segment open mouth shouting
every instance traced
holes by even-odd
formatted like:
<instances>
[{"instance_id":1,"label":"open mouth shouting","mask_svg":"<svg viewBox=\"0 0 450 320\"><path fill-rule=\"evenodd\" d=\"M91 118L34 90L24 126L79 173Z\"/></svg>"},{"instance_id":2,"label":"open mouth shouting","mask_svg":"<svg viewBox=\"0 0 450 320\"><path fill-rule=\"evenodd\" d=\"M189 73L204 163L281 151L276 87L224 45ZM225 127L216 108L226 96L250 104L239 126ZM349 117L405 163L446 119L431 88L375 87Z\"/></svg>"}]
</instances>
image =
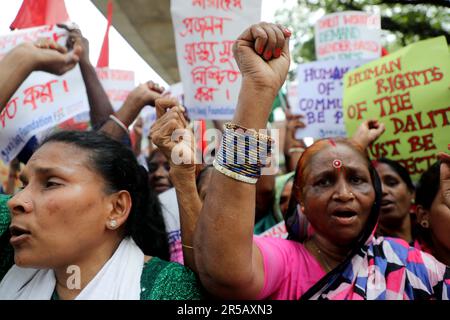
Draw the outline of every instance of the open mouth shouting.
<instances>
[{"instance_id":1,"label":"open mouth shouting","mask_svg":"<svg viewBox=\"0 0 450 320\"><path fill-rule=\"evenodd\" d=\"M17 246L23 243L29 239L31 235L31 232L24 228L15 225L11 225L9 229L11 234L10 243L13 246Z\"/></svg>"},{"instance_id":2,"label":"open mouth shouting","mask_svg":"<svg viewBox=\"0 0 450 320\"><path fill-rule=\"evenodd\" d=\"M356 211L351 209L337 209L335 210L334 210L331 216L335 221L342 225L349 225L353 223L356 219L358 215Z\"/></svg>"}]
</instances>

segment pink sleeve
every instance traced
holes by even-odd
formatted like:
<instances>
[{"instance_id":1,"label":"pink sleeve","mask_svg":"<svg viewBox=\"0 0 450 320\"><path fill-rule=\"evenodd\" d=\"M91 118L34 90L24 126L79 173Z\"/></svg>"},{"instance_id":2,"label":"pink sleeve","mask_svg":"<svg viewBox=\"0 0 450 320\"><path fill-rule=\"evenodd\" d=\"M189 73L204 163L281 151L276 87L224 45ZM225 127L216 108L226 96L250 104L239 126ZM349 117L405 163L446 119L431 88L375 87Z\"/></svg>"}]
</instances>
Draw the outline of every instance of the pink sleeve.
<instances>
[{"instance_id":1,"label":"pink sleeve","mask_svg":"<svg viewBox=\"0 0 450 320\"><path fill-rule=\"evenodd\" d=\"M264 283L262 291L258 294L257 298L258 300L265 299L269 297L279 290L284 281L289 277L291 262L290 256L292 256L292 250L289 242L283 239L264 237L254 237L254 242L262 254L264 267Z\"/></svg>"}]
</instances>

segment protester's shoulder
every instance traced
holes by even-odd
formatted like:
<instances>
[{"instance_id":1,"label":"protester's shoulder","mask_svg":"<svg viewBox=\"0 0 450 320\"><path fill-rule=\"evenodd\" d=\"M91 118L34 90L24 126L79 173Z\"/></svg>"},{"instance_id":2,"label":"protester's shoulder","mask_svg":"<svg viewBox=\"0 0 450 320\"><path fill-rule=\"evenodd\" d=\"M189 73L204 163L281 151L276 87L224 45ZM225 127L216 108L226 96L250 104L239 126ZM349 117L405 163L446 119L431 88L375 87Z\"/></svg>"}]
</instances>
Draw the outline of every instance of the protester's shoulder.
<instances>
[{"instance_id":1,"label":"protester's shoulder","mask_svg":"<svg viewBox=\"0 0 450 320\"><path fill-rule=\"evenodd\" d=\"M7 201L9 200L11 196L3 194L0 194L0 235L1 235L8 229L10 222L10 218L9 209L7 205Z\"/></svg>"},{"instance_id":2,"label":"protester's shoulder","mask_svg":"<svg viewBox=\"0 0 450 320\"><path fill-rule=\"evenodd\" d=\"M296 241L290 240L285 239L277 237L258 236L254 236L253 239L256 245L261 248L261 247L265 247L274 248L281 250L303 250L304 246L300 243Z\"/></svg>"},{"instance_id":3,"label":"protester's shoulder","mask_svg":"<svg viewBox=\"0 0 450 320\"><path fill-rule=\"evenodd\" d=\"M192 270L178 263L165 261L155 257L154 257L144 264L144 266L141 278L141 285L142 289L141 296L141 300L190 300L201 299L203 295L199 280Z\"/></svg>"}]
</instances>

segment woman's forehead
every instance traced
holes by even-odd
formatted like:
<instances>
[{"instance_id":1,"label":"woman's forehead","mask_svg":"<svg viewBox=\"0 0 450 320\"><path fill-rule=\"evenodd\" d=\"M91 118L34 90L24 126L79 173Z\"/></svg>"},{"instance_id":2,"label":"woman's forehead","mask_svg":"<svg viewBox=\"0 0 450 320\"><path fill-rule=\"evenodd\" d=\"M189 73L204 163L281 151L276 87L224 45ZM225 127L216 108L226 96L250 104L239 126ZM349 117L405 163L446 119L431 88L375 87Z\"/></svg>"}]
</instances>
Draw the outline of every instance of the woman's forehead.
<instances>
[{"instance_id":1,"label":"woman's forehead","mask_svg":"<svg viewBox=\"0 0 450 320\"><path fill-rule=\"evenodd\" d=\"M339 171L346 168L349 168L357 170L368 170L368 161L361 153L344 144L336 144L336 146L330 145L319 151L314 155L311 158L306 168L304 174L315 173L319 173L328 170L334 170Z\"/></svg>"},{"instance_id":2,"label":"woman's forehead","mask_svg":"<svg viewBox=\"0 0 450 320\"><path fill-rule=\"evenodd\" d=\"M58 142L49 142L37 149L30 159L27 164L28 167L32 167L36 165L40 165L45 164L45 166L74 167L72 168L83 167L88 168L88 151L84 150L73 145L68 143Z\"/></svg>"},{"instance_id":3,"label":"woman's forehead","mask_svg":"<svg viewBox=\"0 0 450 320\"><path fill-rule=\"evenodd\" d=\"M348 146L344 144L338 144L335 146L330 145L324 148L325 149L320 150L311 158L311 162L315 164L321 162L327 163L327 161L331 160L330 164L336 166L341 165L345 165L345 162L353 162L360 163L363 165L367 165L367 161L361 154L361 153Z\"/></svg>"},{"instance_id":4,"label":"woman's forehead","mask_svg":"<svg viewBox=\"0 0 450 320\"><path fill-rule=\"evenodd\" d=\"M393 175L399 177L400 177L396 170L393 168L388 164L380 162L379 161L375 167L379 175L387 175L385 174Z\"/></svg>"}]
</instances>

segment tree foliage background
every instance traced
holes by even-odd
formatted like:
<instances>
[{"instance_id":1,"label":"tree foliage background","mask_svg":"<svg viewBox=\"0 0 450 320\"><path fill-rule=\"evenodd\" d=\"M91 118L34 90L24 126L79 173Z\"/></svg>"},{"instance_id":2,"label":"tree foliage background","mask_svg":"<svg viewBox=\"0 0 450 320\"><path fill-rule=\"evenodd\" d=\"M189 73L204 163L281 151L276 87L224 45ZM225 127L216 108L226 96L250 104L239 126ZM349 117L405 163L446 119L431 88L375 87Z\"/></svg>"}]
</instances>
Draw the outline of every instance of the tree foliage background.
<instances>
[{"instance_id":1,"label":"tree foliage background","mask_svg":"<svg viewBox=\"0 0 450 320\"><path fill-rule=\"evenodd\" d=\"M447 43L450 44L450 0L419 1L413 0L330 0L297 0L297 4L292 9L281 9L276 12L276 21L292 29L294 42L292 56L295 63L299 63L316 60L314 44L314 24L322 15L335 12L357 10L355 11L379 12L381 16L382 38L382 45L390 52L394 51L409 44L420 40L444 35L447 39Z\"/></svg>"}]
</instances>

